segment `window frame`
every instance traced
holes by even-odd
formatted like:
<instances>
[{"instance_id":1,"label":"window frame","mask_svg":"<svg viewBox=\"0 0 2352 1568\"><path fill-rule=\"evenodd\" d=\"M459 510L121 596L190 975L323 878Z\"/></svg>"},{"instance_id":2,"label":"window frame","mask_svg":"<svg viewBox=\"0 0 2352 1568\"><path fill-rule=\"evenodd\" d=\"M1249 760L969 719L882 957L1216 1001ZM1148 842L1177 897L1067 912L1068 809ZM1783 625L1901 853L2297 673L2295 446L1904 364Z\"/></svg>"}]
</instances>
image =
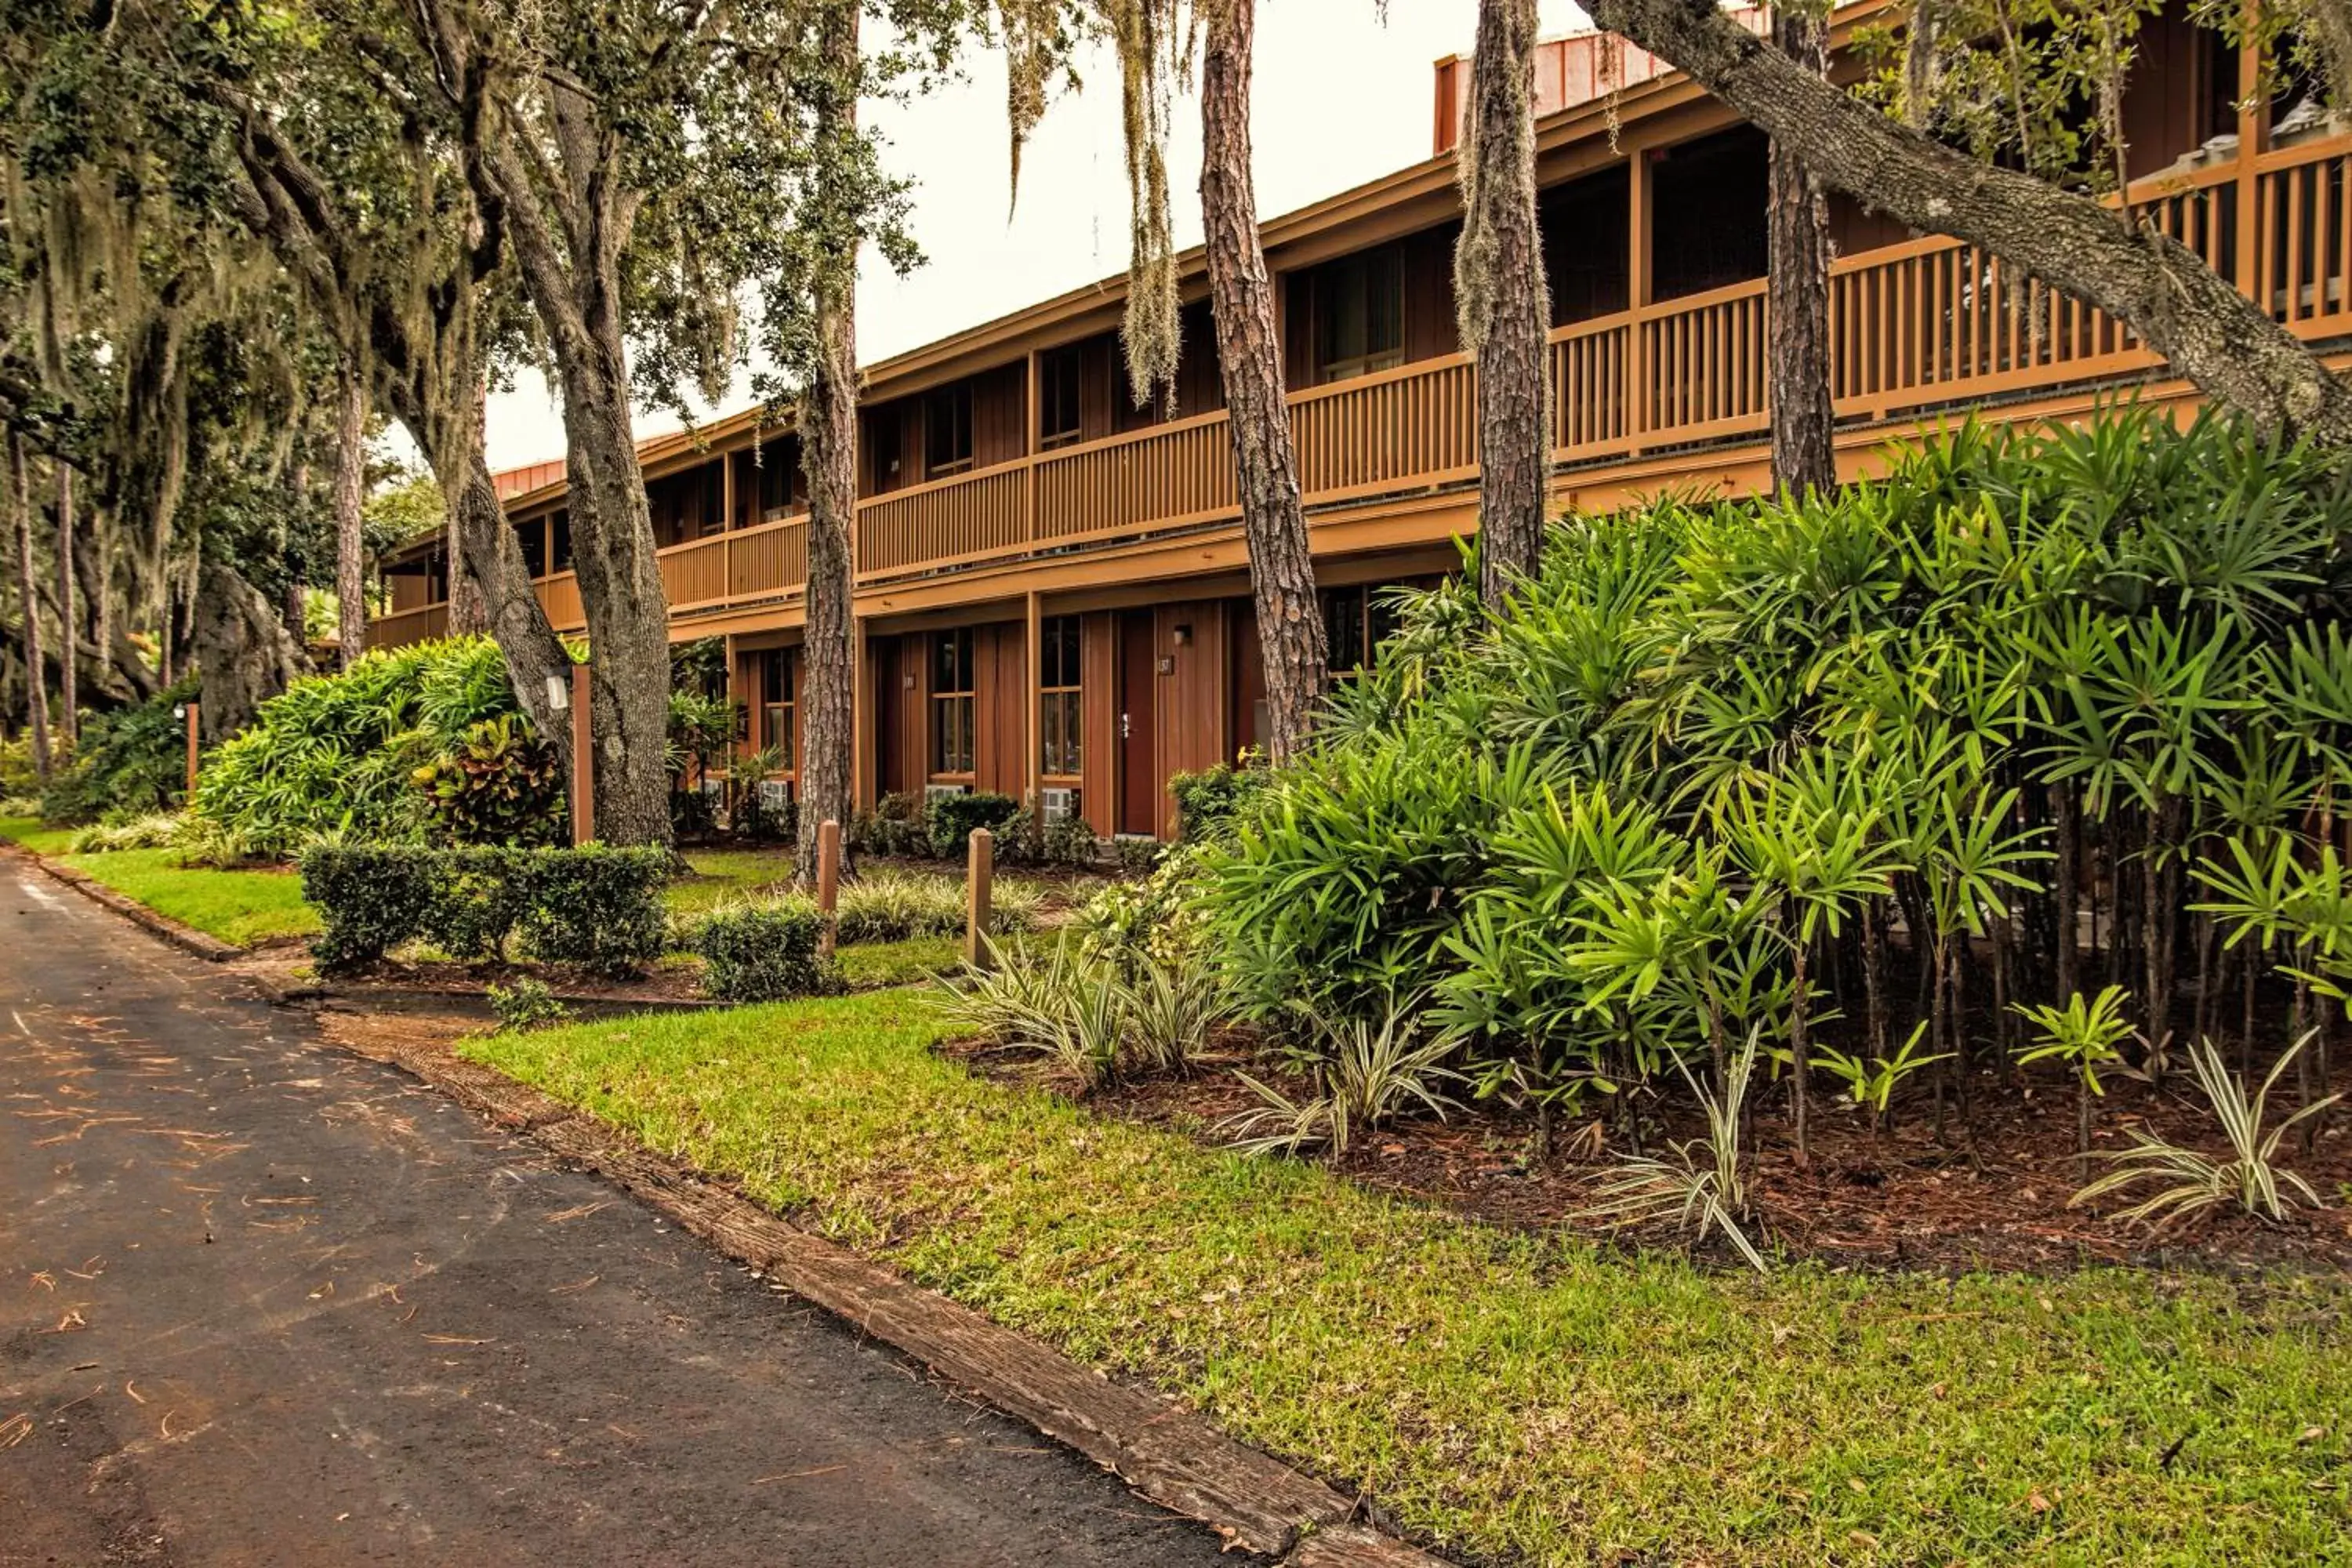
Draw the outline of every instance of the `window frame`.
<instances>
[{"instance_id":1,"label":"window frame","mask_svg":"<svg viewBox=\"0 0 2352 1568\"><path fill-rule=\"evenodd\" d=\"M1083 390L1082 385L1083 365L1080 344L1071 342L1038 353L1040 451L1079 443L1084 437ZM1055 403L1066 401L1066 423L1055 426Z\"/></svg>"},{"instance_id":2,"label":"window frame","mask_svg":"<svg viewBox=\"0 0 2352 1568\"><path fill-rule=\"evenodd\" d=\"M933 633L928 746L929 777L939 782L971 782L976 773L976 653L973 628L964 627Z\"/></svg>"},{"instance_id":3,"label":"window frame","mask_svg":"<svg viewBox=\"0 0 2352 1568\"><path fill-rule=\"evenodd\" d=\"M796 777L797 772L797 678L795 649L788 647L765 650L761 657L760 681L761 747L777 746L781 749L780 773Z\"/></svg>"},{"instance_id":4,"label":"window frame","mask_svg":"<svg viewBox=\"0 0 2352 1568\"><path fill-rule=\"evenodd\" d=\"M1391 242L1326 262L1316 275L1313 345L1317 384L1349 380L1403 365L1406 362L1405 300L1406 267L1403 245ZM1393 327L1393 342L1379 348L1372 345L1374 284L1384 281L1393 313L1381 324ZM1360 312L1352 323L1361 342L1351 354L1338 352L1351 345L1334 341L1340 330L1339 311L1349 281L1356 286L1345 304ZM1388 269L1385 280L1375 275L1375 265Z\"/></svg>"},{"instance_id":5,"label":"window frame","mask_svg":"<svg viewBox=\"0 0 2352 1568\"><path fill-rule=\"evenodd\" d=\"M1083 766L1083 631L1077 616L1044 616L1040 622L1039 710L1040 717L1039 755L1041 778L1075 784L1081 776Z\"/></svg>"},{"instance_id":6,"label":"window frame","mask_svg":"<svg viewBox=\"0 0 2352 1568\"><path fill-rule=\"evenodd\" d=\"M929 479L969 472L974 466L972 388L969 381L961 381L935 389L925 395L923 406L925 479ZM942 459L936 455L940 448L940 433L943 428L949 432L948 447L961 454ZM949 417L940 419L943 409Z\"/></svg>"}]
</instances>

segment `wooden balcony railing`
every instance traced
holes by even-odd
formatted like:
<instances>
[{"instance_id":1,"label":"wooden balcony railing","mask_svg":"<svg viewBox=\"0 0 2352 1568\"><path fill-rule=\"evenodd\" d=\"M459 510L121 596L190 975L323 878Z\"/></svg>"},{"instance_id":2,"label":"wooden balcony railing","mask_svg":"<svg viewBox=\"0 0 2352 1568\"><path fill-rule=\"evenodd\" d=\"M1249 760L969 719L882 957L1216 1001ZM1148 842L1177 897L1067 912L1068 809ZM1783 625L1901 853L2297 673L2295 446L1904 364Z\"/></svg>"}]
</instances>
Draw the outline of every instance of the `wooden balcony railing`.
<instances>
[{"instance_id":1,"label":"wooden balcony railing","mask_svg":"<svg viewBox=\"0 0 2352 1568\"><path fill-rule=\"evenodd\" d=\"M2161 363L2120 321L2066 298L1973 246L1934 236L1837 260L1832 277L1832 400L1842 420L1883 420L1991 397L2148 374ZM1223 414L1205 414L862 500L858 507L856 572L861 583L1181 530L1233 518L1235 507L1229 436ZM1551 333L1555 458L1591 465L1690 444L1754 437L1768 429L1765 282L1757 279L1573 324ZM2336 137L2142 183L2130 193L2133 211L2267 304L2273 316L2305 339L2352 333L2352 137ZM1294 394L1290 408L1305 500L1313 507L1469 481L1476 473L1475 371L1453 354ZM782 595L805 577L805 521L795 517L662 551L663 580L673 609L686 613ZM538 592L559 630L581 625L577 589L567 574L541 580ZM381 618L374 640L388 644L437 633L439 607Z\"/></svg>"}]
</instances>

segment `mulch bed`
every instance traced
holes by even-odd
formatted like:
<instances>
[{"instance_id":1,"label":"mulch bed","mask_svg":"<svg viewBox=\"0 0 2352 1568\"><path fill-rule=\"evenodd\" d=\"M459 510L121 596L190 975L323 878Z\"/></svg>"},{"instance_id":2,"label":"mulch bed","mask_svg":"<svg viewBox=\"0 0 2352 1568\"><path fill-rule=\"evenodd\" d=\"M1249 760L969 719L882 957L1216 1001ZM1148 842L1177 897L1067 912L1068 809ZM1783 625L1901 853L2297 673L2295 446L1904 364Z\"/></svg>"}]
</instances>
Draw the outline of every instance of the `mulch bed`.
<instances>
[{"instance_id":1,"label":"mulch bed","mask_svg":"<svg viewBox=\"0 0 2352 1568\"><path fill-rule=\"evenodd\" d=\"M1759 1084L1751 1181L1764 1231L1787 1255L1840 1268L1928 1271L2050 1270L2105 1263L2244 1271L2281 1265L2340 1271L2352 1264L2352 1110L2341 1105L2306 1157L2291 1136L2282 1162L2305 1177L2333 1206L2275 1226L2220 1212L2155 1237L2066 1203L2082 1184L2074 1156L2074 1110L2070 1092L2046 1080L2004 1088L1988 1072L1976 1086L1974 1158L1954 1117L1938 1142L1925 1099L1899 1105L1895 1131L1874 1144L1858 1115L1816 1099L1811 1171L1798 1169L1787 1133L1785 1092ZM1676 1245L1671 1229L1625 1233L1580 1216L1630 1142L1618 1126L1585 1121L1555 1128L1551 1158L1539 1160L1534 1117L1475 1106L1436 1120L1410 1121L1372 1133L1334 1167L1357 1183L1505 1226L1571 1230L1633 1244ZM1180 1132L1211 1146L1226 1142L1217 1124L1258 1102L1233 1076L1234 1066L1279 1082L1279 1069L1237 1057L1191 1075L1104 1086L1083 1097L1089 1110ZM2113 1078L2095 1110L2095 1151L2128 1148L2135 1126L2220 1154L2210 1118L2185 1067L2160 1089ZM965 1042L945 1048L994 1079L1072 1092L1076 1085L1035 1059ZM1671 1141L1704 1137L1705 1125L1671 1100L1646 1108L1643 1147L1657 1153ZM2292 1082L2273 1096L2273 1121L2293 1112ZM1706 1259L1737 1267L1728 1251L1709 1247Z\"/></svg>"}]
</instances>

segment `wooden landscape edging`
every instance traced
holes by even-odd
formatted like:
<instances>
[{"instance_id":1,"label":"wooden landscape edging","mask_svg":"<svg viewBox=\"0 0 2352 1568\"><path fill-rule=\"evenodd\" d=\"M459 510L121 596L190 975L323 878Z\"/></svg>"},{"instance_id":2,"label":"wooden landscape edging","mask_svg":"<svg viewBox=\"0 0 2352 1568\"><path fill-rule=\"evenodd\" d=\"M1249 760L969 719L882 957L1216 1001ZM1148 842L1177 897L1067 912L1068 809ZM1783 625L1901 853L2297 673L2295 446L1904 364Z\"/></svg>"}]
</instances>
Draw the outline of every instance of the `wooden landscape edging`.
<instances>
[{"instance_id":1,"label":"wooden landscape edging","mask_svg":"<svg viewBox=\"0 0 2352 1568\"><path fill-rule=\"evenodd\" d=\"M1150 1500L1211 1526L1233 1542L1297 1568L1447 1568L1444 1561L1359 1521L1360 1502L1222 1433L1200 1414L1083 1367L1058 1352L664 1160L619 1130L436 1044L341 1041L341 1047L400 1068L451 1098L618 1185L717 1248L1112 1470Z\"/></svg>"},{"instance_id":2,"label":"wooden landscape edging","mask_svg":"<svg viewBox=\"0 0 2352 1568\"><path fill-rule=\"evenodd\" d=\"M247 955L247 950L221 941L168 918L79 870L60 864L23 846L0 839L0 849L29 863L53 879L148 931L152 934L208 963L219 963Z\"/></svg>"}]
</instances>

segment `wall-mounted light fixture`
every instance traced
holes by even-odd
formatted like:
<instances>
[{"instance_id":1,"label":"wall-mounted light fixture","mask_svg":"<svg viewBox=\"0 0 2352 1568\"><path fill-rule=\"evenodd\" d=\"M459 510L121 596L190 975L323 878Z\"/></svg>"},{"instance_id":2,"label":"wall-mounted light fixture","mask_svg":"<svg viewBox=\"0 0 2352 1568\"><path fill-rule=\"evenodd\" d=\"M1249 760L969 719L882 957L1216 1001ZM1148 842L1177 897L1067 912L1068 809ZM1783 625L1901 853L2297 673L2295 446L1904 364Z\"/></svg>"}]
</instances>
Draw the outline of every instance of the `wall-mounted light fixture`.
<instances>
[{"instance_id":1,"label":"wall-mounted light fixture","mask_svg":"<svg viewBox=\"0 0 2352 1568\"><path fill-rule=\"evenodd\" d=\"M545 678L545 694L549 710L553 713L562 713L568 707L570 695L569 683L563 676L551 675Z\"/></svg>"},{"instance_id":2,"label":"wall-mounted light fixture","mask_svg":"<svg viewBox=\"0 0 2352 1568\"><path fill-rule=\"evenodd\" d=\"M1173 642L1176 647L1182 647L1190 646L1192 639L1192 627L1188 624L1180 624L1173 628Z\"/></svg>"}]
</instances>

